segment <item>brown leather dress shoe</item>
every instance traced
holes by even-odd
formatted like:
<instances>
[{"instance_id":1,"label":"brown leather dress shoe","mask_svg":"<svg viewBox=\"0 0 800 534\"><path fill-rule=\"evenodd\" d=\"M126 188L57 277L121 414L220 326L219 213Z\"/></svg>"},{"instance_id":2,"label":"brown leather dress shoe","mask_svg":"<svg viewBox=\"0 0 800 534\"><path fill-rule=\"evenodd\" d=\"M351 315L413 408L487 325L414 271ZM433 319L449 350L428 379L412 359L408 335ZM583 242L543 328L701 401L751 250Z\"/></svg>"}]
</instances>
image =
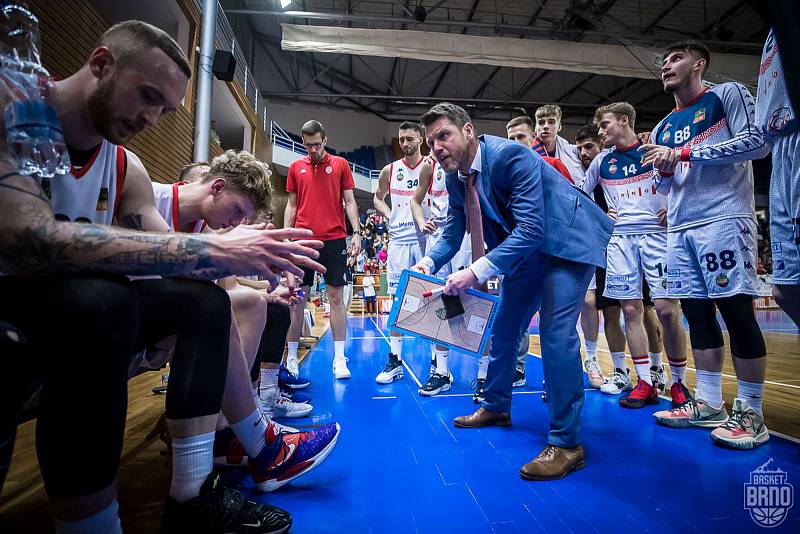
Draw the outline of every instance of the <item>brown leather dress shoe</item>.
<instances>
[{"instance_id":1,"label":"brown leather dress shoe","mask_svg":"<svg viewBox=\"0 0 800 534\"><path fill-rule=\"evenodd\" d=\"M506 412L500 413L489 411L481 407L470 415L457 417L453 420L455 427L468 428L479 428L489 426L511 426L511 421L510 414Z\"/></svg>"},{"instance_id":2,"label":"brown leather dress shoe","mask_svg":"<svg viewBox=\"0 0 800 534\"><path fill-rule=\"evenodd\" d=\"M581 469L585 466L583 446L579 446L571 449L560 448L552 445L547 445L543 451L534 459L530 462L524 465L520 470L520 476L527 480L553 480L562 478L571 472Z\"/></svg>"}]
</instances>

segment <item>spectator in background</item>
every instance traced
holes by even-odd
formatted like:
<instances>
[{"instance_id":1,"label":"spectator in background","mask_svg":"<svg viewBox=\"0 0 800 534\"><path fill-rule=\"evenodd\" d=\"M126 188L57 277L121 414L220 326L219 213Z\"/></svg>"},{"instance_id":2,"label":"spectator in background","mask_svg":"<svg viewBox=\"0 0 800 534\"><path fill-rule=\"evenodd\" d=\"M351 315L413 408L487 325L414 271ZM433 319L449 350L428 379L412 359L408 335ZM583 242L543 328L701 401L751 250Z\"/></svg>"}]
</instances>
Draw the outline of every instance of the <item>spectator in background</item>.
<instances>
[{"instance_id":1,"label":"spectator in background","mask_svg":"<svg viewBox=\"0 0 800 534\"><path fill-rule=\"evenodd\" d=\"M376 313L376 301L375 280L371 274L365 274L362 280L364 303L365 301L365 310L367 314L372 314Z\"/></svg>"},{"instance_id":2,"label":"spectator in background","mask_svg":"<svg viewBox=\"0 0 800 534\"><path fill-rule=\"evenodd\" d=\"M210 129L209 136L210 140L219 146L221 146L220 139L218 134L216 130L216 121L212 120L210 124Z\"/></svg>"}]
</instances>

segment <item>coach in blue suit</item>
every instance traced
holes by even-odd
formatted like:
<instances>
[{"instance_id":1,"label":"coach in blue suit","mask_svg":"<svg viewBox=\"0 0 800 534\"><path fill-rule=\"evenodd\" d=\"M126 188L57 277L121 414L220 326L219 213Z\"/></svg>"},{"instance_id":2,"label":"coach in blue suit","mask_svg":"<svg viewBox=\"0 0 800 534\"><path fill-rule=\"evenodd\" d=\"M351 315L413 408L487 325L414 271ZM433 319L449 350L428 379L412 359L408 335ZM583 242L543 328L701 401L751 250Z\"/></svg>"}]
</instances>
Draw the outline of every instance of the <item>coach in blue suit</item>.
<instances>
[{"instance_id":1,"label":"coach in blue suit","mask_svg":"<svg viewBox=\"0 0 800 534\"><path fill-rule=\"evenodd\" d=\"M553 167L521 145L503 138L477 135L467 113L458 106L442 102L432 108L420 119L432 154L446 171L446 184L449 196L449 211L442 237L415 268L424 273L434 272L451 259L460 247L467 223L465 211L466 179L472 173L477 173L476 184L481 211L483 235L488 252L468 268L448 276L446 294L462 294L469 288L499 274L505 275L498 312L492 337L484 402L475 413L454 419L455 426L473 428L494 425L510 425L511 393L519 338L537 310L540 314L541 351L551 419L548 445L536 458L521 468L520 476L533 481L560 478L584 465L583 450L579 436L580 416L584 398L580 346L576 325L585 294L595 266L605 267L605 250L614 224L592 200L567 182Z\"/></svg>"}]
</instances>

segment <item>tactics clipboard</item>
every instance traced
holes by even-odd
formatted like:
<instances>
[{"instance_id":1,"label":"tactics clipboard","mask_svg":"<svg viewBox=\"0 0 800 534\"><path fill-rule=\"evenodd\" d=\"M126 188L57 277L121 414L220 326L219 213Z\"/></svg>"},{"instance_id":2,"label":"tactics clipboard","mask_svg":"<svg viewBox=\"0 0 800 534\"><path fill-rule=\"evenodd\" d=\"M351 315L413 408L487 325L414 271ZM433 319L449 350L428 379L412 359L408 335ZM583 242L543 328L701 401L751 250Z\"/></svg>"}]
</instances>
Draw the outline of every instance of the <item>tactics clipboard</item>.
<instances>
[{"instance_id":1,"label":"tactics clipboard","mask_svg":"<svg viewBox=\"0 0 800 534\"><path fill-rule=\"evenodd\" d=\"M389 328L410 336L421 337L455 350L479 357L483 354L489 340L499 305L499 298L473 289L468 289L466 294L460 297L465 313L447 320L441 294L426 298L422 296L424 292L443 287L445 280L407 270L402 271L389 319Z\"/></svg>"}]
</instances>

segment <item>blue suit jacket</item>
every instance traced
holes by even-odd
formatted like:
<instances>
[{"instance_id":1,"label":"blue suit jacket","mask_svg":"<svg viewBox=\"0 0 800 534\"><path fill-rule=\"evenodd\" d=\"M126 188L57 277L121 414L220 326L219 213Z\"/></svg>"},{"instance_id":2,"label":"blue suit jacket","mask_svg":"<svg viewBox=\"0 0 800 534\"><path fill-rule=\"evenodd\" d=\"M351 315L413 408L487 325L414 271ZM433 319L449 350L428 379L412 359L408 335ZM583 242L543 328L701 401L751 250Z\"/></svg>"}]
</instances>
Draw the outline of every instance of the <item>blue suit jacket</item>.
<instances>
[{"instance_id":1,"label":"blue suit jacket","mask_svg":"<svg viewBox=\"0 0 800 534\"><path fill-rule=\"evenodd\" d=\"M482 170L478 177L479 184L492 207L502 220L502 225L490 219L481 198L484 238L489 250L487 257L504 275L511 275L521 263L536 251L563 259L605 267L605 251L613 229L613 222L587 195L567 182L562 175L537 154L517 143L496 136L480 135ZM436 270L449 261L460 248L466 226L465 205L465 186L455 172L446 174L446 185L449 196L449 210L442 237L427 254L434 262Z\"/></svg>"}]
</instances>

